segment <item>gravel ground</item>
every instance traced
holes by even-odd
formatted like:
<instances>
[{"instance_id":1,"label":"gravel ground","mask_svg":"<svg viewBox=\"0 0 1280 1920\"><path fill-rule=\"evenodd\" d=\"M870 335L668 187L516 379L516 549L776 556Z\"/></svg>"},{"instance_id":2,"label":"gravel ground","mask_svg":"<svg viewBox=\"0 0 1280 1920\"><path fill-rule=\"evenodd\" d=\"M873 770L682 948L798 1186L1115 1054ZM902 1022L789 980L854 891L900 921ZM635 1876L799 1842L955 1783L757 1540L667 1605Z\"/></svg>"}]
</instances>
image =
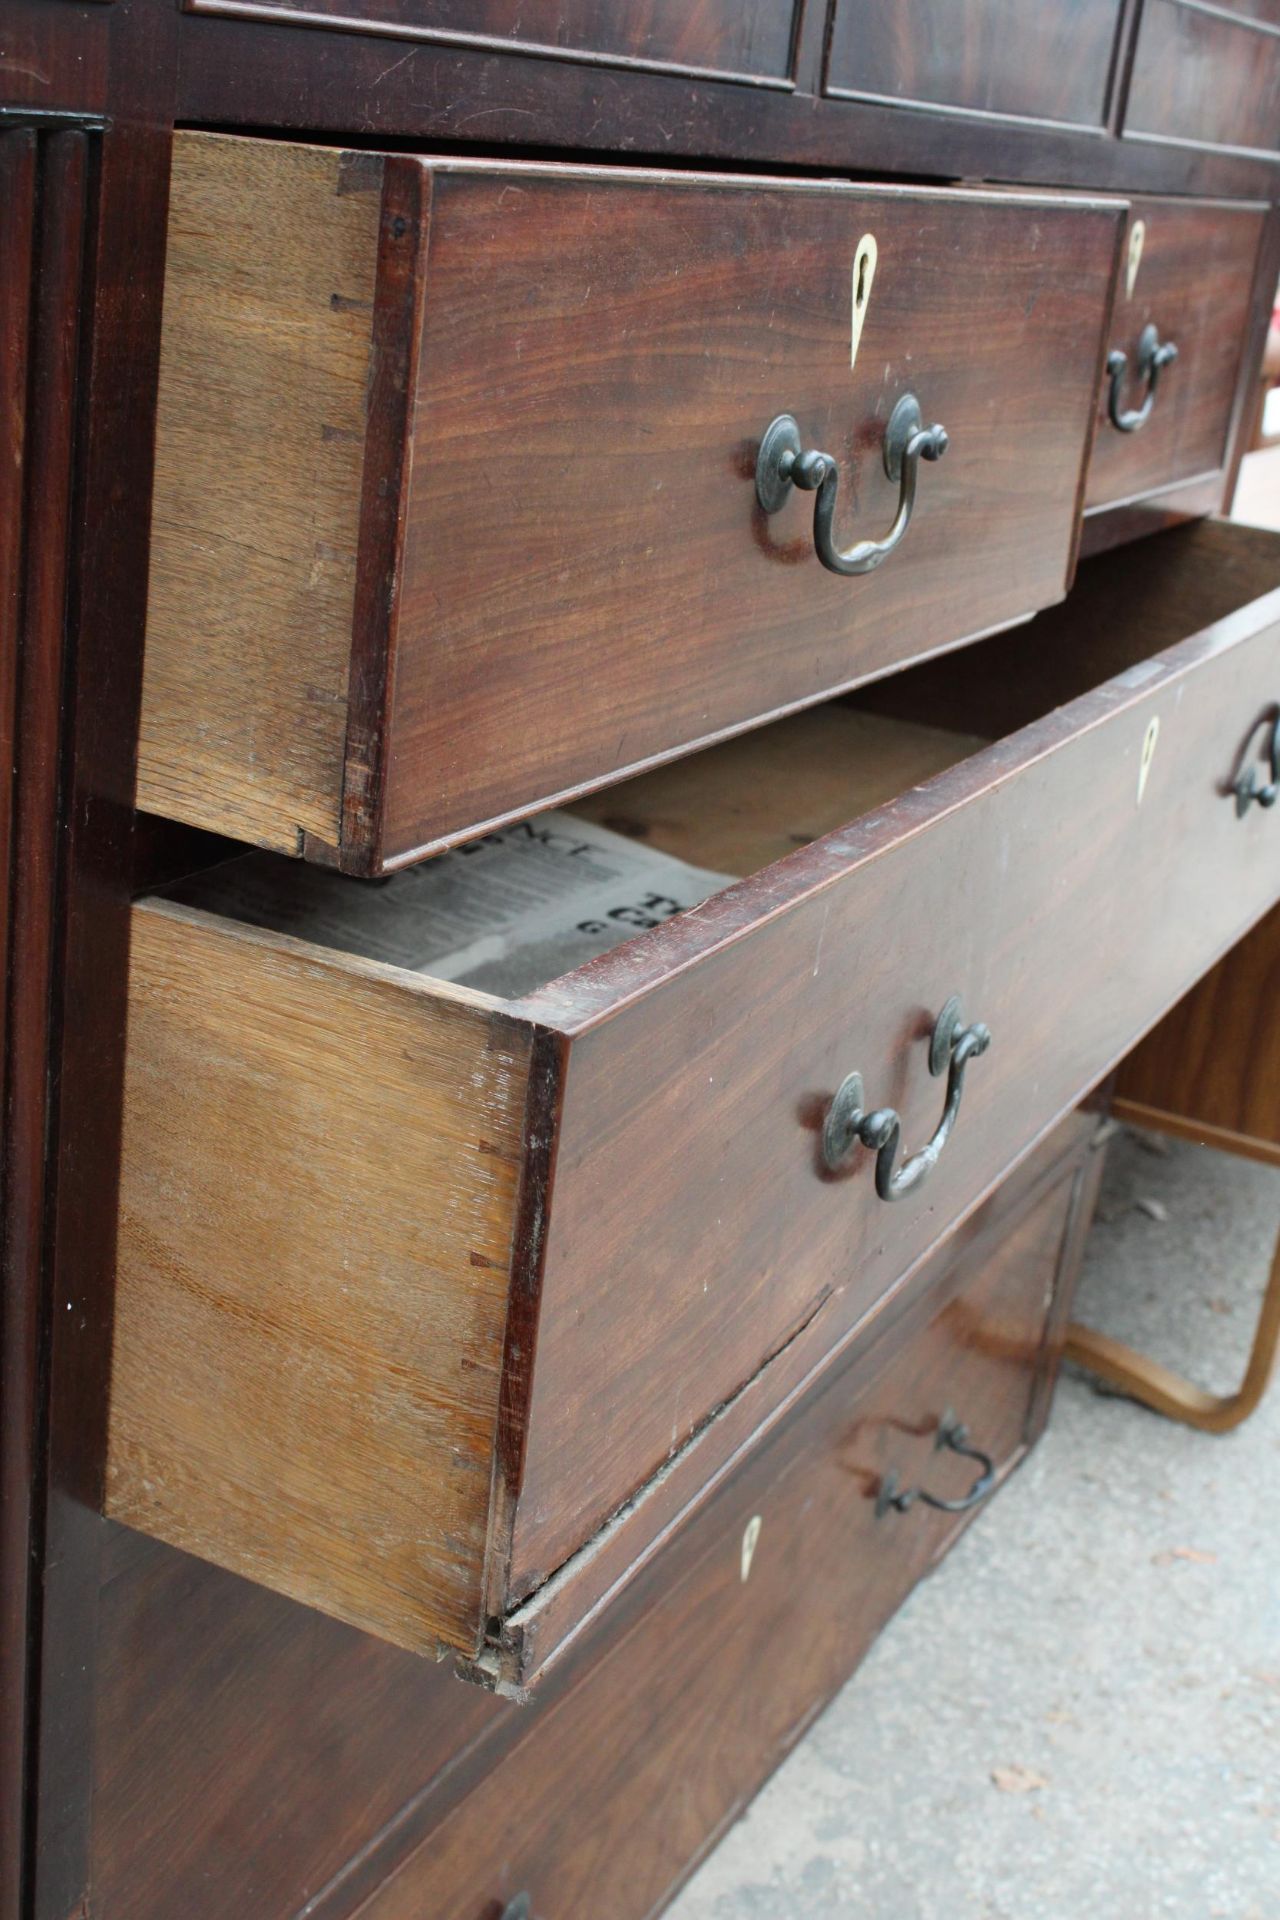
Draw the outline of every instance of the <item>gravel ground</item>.
<instances>
[{"instance_id":1,"label":"gravel ground","mask_svg":"<svg viewBox=\"0 0 1280 1920\"><path fill-rule=\"evenodd\" d=\"M1065 1376L1048 1433L1037 1452L889 1626L859 1671L670 1909L671 1920L1152 1920L1280 1920L1280 1382L1255 1418L1233 1436L1207 1439ZM1078 1303L1078 1315L1224 1391L1237 1383L1280 1216L1280 1172L1196 1148L1125 1133L1114 1140Z\"/></svg>"}]
</instances>

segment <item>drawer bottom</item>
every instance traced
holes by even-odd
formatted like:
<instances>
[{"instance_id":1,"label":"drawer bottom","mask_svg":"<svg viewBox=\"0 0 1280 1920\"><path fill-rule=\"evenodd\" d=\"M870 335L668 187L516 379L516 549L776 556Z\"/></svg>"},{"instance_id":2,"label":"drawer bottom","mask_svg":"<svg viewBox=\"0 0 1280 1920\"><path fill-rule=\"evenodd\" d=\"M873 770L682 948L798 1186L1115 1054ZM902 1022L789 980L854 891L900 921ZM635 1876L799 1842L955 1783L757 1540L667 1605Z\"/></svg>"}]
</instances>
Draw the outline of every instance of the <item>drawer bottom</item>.
<instances>
[{"instance_id":1,"label":"drawer bottom","mask_svg":"<svg viewBox=\"0 0 1280 1920\"><path fill-rule=\"evenodd\" d=\"M620 1920L652 1914L666 1902L847 1677L889 1617L980 1506L983 1484L998 1484L1041 1430L1057 1362L1056 1329L1068 1303L1098 1157L1077 1152L1063 1165L1060 1140L1052 1168L1042 1156L990 1201L962 1249L937 1256L905 1316L812 1399L696 1523L703 1549L693 1566L652 1598L627 1632L583 1653L559 1685L524 1711L527 1731L361 1911L363 1920L493 1920L522 1893L538 1920L602 1911ZM669 1554L688 1566L687 1541Z\"/></svg>"}]
</instances>

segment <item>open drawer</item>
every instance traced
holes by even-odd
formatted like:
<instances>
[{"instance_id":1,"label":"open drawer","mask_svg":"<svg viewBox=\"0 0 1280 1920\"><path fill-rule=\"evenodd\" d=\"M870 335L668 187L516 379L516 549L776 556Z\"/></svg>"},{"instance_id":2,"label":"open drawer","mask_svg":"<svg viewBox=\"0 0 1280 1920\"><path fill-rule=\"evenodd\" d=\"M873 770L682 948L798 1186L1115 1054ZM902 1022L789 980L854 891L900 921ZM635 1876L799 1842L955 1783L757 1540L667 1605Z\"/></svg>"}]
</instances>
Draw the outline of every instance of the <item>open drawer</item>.
<instances>
[{"instance_id":1,"label":"open drawer","mask_svg":"<svg viewBox=\"0 0 1280 1920\"><path fill-rule=\"evenodd\" d=\"M1280 812L1238 797L1273 780L1280 655L1280 538L1209 523L1089 563L1068 605L972 654L884 684L878 713L854 702L811 711L615 789L594 813L743 881L512 1002L322 945L292 937L197 906L218 876L135 907L108 1495L112 1515L413 1648L505 1649L514 1685L532 1677L503 1630L522 1603L573 1568L624 1565L909 1275L916 1263L1280 894ZM934 1046L941 1011L961 999L960 1054ZM309 874L347 899L401 885ZM868 1150L858 1142L852 1074L861 1076Z\"/></svg>"},{"instance_id":2,"label":"open drawer","mask_svg":"<svg viewBox=\"0 0 1280 1920\"><path fill-rule=\"evenodd\" d=\"M175 138L139 758L140 807L353 872L375 874L1030 614L1062 597L1072 569L1123 204L1080 197L361 152L181 131ZM803 446L827 475L816 495L789 484L783 466ZM815 551L817 507L831 508L830 557L859 570L837 575Z\"/></svg>"}]
</instances>

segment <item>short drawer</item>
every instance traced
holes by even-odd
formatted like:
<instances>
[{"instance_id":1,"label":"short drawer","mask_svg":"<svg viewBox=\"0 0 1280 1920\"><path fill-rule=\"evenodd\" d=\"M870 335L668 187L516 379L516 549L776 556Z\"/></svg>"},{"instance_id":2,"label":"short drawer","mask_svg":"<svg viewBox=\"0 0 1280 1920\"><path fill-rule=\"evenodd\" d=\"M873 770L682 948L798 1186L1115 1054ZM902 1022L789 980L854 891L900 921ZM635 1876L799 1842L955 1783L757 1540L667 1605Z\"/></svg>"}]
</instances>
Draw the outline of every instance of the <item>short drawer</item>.
<instances>
[{"instance_id":1,"label":"short drawer","mask_svg":"<svg viewBox=\"0 0 1280 1920\"><path fill-rule=\"evenodd\" d=\"M1236 801L1234 782L1269 779L1280 662L1280 539L1210 523L1089 563L1068 605L979 653L919 670L922 713L944 668L959 688L921 722L836 702L640 778L595 804L599 815L743 882L512 1002L334 948L337 899L379 902L382 888L250 855L322 892L310 939L218 913L219 873L135 908L109 1480L113 1515L413 1647L497 1648L500 1677L523 1685L553 1646L505 1629L532 1595L554 1593L559 1633L679 1507L875 1312L928 1251L1278 896L1277 811ZM943 1010L955 995L992 1037L934 1057ZM989 747L955 733L967 700L995 721L1003 704L1015 730ZM943 1150L902 1187L903 1159L934 1139L946 1100L955 1122ZM849 1135L856 1072L868 1115L865 1151ZM884 686L910 703L914 674Z\"/></svg>"},{"instance_id":2,"label":"short drawer","mask_svg":"<svg viewBox=\"0 0 1280 1920\"><path fill-rule=\"evenodd\" d=\"M904 1513L888 1503L916 1491L961 1505L981 1492L986 1466L941 1444L961 1421L1001 1482L1035 1432L1036 1404L1054 1369L1045 1316L1063 1268L1067 1292L1072 1278L1063 1240L1076 1173L1071 1164L1048 1184L991 1202L983 1233L960 1261L935 1263L908 1324L845 1366L725 1488L711 1509L664 1554L622 1633L598 1632L565 1680L525 1712L525 1738L423 1842L362 1912L370 1920L492 1920L523 1893L538 1917L608 1913L615 1920L643 1920L658 1910L804 1731L911 1589L959 1533L966 1519L914 1499Z\"/></svg>"},{"instance_id":3,"label":"short drawer","mask_svg":"<svg viewBox=\"0 0 1280 1920\"><path fill-rule=\"evenodd\" d=\"M1086 495L1086 511L1117 503L1181 481L1220 473L1226 464L1235 397L1250 326L1254 284L1266 216L1264 207L1141 197L1132 201L1108 334L1108 367L1102 383ZM1154 358L1170 346L1177 349L1175 359L1158 365Z\"/></svg>"},{"instance_id":4,"label":"short drawer","mask_svg":"<svg viewBox=\"0 0 1280 1920\"><path fill-rule=\"evenodd\" d=\"M1280 8L1268 0L1144 0L1125 114L1125 134L1213 149L1274 155L1280 146Z\"/></svg>"},{"instance_id":5,"label":"short drawer","mask_svg":"<svg viewBox=\"0 0 1280 1920\"><path fill-rule=\"evenodd\" d=\"M291 26L337 27L346 32L366 32L429 45L528 55L572 63L739 81L782 88L790 85L799 0L681 0L647 0L620 8L610 0L491 0L256 0L256 17L283 16ZM189 11L223 11L224 0L184 0Z\"/></svg>"},{"instance_id":6,"label":"short drawer","mask_svg":"<svg viewBox=\"0 0 1280 1920\"><path fill-rule=\"evenodd\" d=\"M1121 208L1062 198L363 154L188 132L175 141L138 794L143 809L362 873L375 873L1023 616L1061 597L1069 572ZM909 475L919 472L914 514L899 551L873 571L842 578L816 557L814 499L781 483L766 514L755 481L765 431L785 415L806 449L828 453L835 484L834 551L889 534ZM933 465L917 450L886 472L889 424L909 394L950 443Z\"/></svg>"},{"instance_id":7,"label":"short drawer","mask_svg":"<svg viewBox=\"0 0 1280 1920\"><path fill-rule=\"evenodd\" d=\"M934 111L952 109L1002 120L1030 120L1100 128L1105 124L1123 0L1076 0L1072 6L1027 6L1024 0L900 0L888 7L880 0L833 0L825 88L838 97L881 101Z\"/></svg>"}]
</instances>

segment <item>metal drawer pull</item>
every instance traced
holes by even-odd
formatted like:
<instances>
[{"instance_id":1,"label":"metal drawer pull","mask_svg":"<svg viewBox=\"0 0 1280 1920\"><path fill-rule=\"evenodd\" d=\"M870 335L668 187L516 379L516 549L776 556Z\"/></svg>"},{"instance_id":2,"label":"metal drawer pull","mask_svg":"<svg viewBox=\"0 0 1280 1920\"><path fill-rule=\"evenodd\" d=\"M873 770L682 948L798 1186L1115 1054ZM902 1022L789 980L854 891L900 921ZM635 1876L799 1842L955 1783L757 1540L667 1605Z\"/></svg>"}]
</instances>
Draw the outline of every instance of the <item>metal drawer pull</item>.
<instances>
[{"instance_id":1,"label":"metal drawer pull","mask_svg":"<svg viewBox=\"0 0 1280 1920\"><path fill-rule=\"evenodd\" d=\"M829 1171L839 1170L857 1143L877 1153L875 1180L877 1195L886 1202L901 1199L923 1183L938 1161L952 1131L959 1112L967 1064L988 1049L992 1034L981 1021L965 1027L961 999L952 995L938 1017L930 1042L929 1071L935 1077L949 1073L943 1116L929 1144L894 1170L901 1134L901 1119L893 1108L865 1112L862 1076L856 1072L849 1074L835 1094L824 1125L822 1141L823 1159Z\"/></svg>"},{"instance_id":2,"label":"metal drawer pull","mask_svg":"<svg viewBox=\"0 0 1280 1920\"><path fill-rule=\"evenodd\" d=\"M1123 350L1113 349L1108 354L1106 365L1110 380L1108 407L1111 424L1120 431L1130 433L1139 430L1150 416L1154 404L1160 372L1178 357L1178 347L1172 342L1160 343L1157 327L1149 322L1139 337L1137 357L1137 375L1147 381L1147 391L1142 406L1135 410L1123 410L1121 396L1128 366L1127 355Z\"/></svg>"},{"instance_id":3,"label":"metal drawer pull","mask_svg":"<svg viewBox=\"0 0 1280 1920\"><path fill-rule=\"evenodd\" d=\"M815 492L814 539L818 558L827 569L843 577L871 573L899 546L912 518L920 458L937 461L948 447L948 434L942 425L923 426L920 406L914 395L906 394L896 403L884 435L883 456L888 479L901 483L898 510L890 531L883 541L861 541L844 553L835 546L833 530L839 479L838 465L830 455L815 449L804 450L797 423L789 413L777 416L766 430L759 449L755 475L757 500L766 514L776 513L789 497L793 486Z\"/></svg>"},{"instance_id":4,"label":"metal drawer pull","mask_svg":"<svg viewBox=\"0 0 1280 1920\"><path fill-rule=\"evenodd\" d=\"M981 1472L967 1493L956 1500L934 1495L919 1487L898 1491L897 1474L891 1470L884 1478L877 1498L876 1515L878 1519L891 1510L905 1514L918 1502L940 1511L956 1514L964 1513L981 1503L993 1491L997 1471L993 1458L971 1445L967 1427L948 1411L940 1423L935 1442L935 1451L947 1450L978 1462Z\"/></svg>"},{"instance_id":5,"label":"metal drawer pull","mask_svg":"<svg viewBox=\"0 0 1280 1920\"><path fill-rule=\"evenodd\" d=\"M1242 817L1248 813L1251 804L1256 802L1265 809L1272 808L1280 794L1280 710L1271 724L1268 752L1270 767L1270 780L1264 782L1260 777L1256 761L1252 761L1235 782L1234 789L1237 816Z\"/></svg>"}]
</instances>

